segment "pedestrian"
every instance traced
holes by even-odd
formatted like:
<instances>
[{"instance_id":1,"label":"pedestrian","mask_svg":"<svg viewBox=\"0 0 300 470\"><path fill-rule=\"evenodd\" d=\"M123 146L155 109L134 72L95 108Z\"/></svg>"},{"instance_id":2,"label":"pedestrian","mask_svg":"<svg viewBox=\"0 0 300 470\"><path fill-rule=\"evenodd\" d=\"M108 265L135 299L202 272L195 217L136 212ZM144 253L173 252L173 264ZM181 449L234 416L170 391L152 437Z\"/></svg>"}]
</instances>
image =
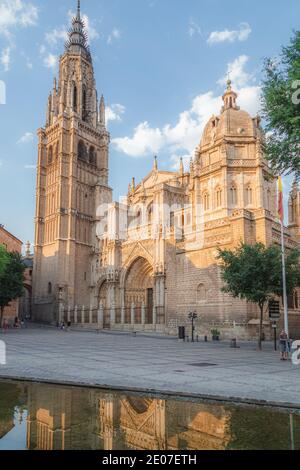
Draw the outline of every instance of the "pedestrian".
<instances>
[{"instance_id":1,"label":"pedestrian","mask_svg":"<svg viewBox=\"0 0 300 470\"><path fill-rule=\"evenodd\" d=\"M9 327L9 326L8 322L6 318L4 318L3 321L2 326L4 334L6 333Z\"/></svg>"},{"instance_id":2,"label":"pedestrian","mask_svg":"<svg viewBox=\"0 0 300 470\"><path fill-rule=\"evenodd\" d=\"M284 331L286 330L282 330L281 334L280 332L279 340L280 352L281 356L280 359L283 360L288 360L288 337L286 332Z\"/></svg>"}]
</instances>

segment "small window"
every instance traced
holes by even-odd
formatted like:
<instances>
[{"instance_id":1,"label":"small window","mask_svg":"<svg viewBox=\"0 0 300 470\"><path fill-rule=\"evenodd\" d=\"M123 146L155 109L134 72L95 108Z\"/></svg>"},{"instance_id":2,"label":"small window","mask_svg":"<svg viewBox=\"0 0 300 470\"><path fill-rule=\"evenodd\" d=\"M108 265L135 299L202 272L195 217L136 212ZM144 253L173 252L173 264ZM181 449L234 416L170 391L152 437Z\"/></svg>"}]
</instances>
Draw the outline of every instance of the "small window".
<instances>
[{"instance_id":1,"label":"small window","mask_svg":"<svg viewBox=\"0 0 300 470\"><path fill-rule=\"evenodd\" d=\"M236 205L237 203L237 191L236 187L231 187L230 190L230 202L232 205Z\"/></svg>"},{"instance_id":2,"label":"small window","mask_svg":"<svg viewBox=\"0 0 300 470\"><path fill-rule=\"evenodd\" d=\"M96 161L96 156L94 147L90 147L89 152L89 163L93 165L95 165Z\"/></svg>"},{"instance_id":3,"label":"small window","mask_svg":"<svg viewBox=\"0 0 300 470\"><path fill-rule=\"evenodd\" d=\"M85 86L83 87L82 100L82 117L83 121L87 121L87 92Z\"/></svg>"},{"instance_id":4,"label":"small window","mask_svg":"<svg viewBox=\"0 0 300 470\"><path fill-rule=\"evenodd\" d=\"M216 207L220 207L222 204L222 189L218 188L216 192Z\"/></svg>"},{"instance_id":5,"label":"small window","mask_svg":"<svg viewBox=\"0 0 300 470\"><path fill-rule=\"evenodd\" d=\"M74 82L73 87L73 109L76 113L77 111L77 98L78 94L77 92L77 88Z\"/></svg>"},{"instance_id":6,"label":"small window","mask_svg":"<svg viewBox=\"0 0 300 470\"><path fill-rule=\"evenodd\" d=\"M86 161L87 157L87 151L85 146L83 142L81 141L79 141L78 146L78 159L83 160L81 161Z\"/></svg>"},{"instance_id":7,"label":"small window","mask_svg":"<svg viewBox=\"0 0 300 470\"><path fill-rule=\"evenodd\" d=\"M250 187L247 187L246 192L246 204L248 205L252 205L253 203L253 192L252 187L248 186Z\"/></svg>"},{"instance_id":8,"label":"small window","mask_svg":"<svg viewBox=\"0 0 300 470\"><path fill-rule=\"evenodd\" d=\"M208 193L205 193L203 198L204 206L204 210L206 211L210 209L210 197Z\"/></svg>"},{"instance_id":9,"label":"small window","mask_svg":"<svg viewBox=\"0 0 300 470\"><path fill-rule=\"evenodd\" d=\"M52 164L53 160L53 149L51 145L48 151L48 163L49 165Z\"/></svg>"}]
</instances>

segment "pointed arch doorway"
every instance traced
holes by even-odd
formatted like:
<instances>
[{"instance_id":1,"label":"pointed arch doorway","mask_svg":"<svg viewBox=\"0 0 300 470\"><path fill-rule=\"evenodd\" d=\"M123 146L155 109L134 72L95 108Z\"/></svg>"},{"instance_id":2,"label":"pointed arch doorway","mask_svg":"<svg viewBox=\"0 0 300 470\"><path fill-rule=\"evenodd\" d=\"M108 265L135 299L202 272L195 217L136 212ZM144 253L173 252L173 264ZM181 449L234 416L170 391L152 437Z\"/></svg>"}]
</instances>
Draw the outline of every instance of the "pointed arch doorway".
<instances>
[{"instance_id":1,"label":"pointed arch doorway","mask_svg":"<svg viewBox=\"0 0 300 470\"><path fill-rule=\"evenodd\" d=\"M153 324L154 292L154 271L152 266L149 261L142 257L139 257L133 261L128 270L125 280L124 299L125 311L129 312L133 304L135 308L135 323L142 323L142 308L145 308L145 324Z\"/></svg>"}]
</instances>

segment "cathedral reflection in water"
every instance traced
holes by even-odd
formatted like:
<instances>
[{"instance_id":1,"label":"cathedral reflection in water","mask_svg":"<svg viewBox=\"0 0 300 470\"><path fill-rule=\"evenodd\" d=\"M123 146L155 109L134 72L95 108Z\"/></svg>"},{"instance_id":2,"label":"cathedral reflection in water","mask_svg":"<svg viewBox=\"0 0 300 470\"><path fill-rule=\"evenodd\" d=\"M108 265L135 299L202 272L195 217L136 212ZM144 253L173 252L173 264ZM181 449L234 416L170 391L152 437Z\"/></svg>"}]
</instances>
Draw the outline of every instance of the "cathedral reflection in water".
<instances>
[{"instance_id":1,"label":"cathedral reflection in water","mask_svg":"<svg viewBox=\"0 0 300 470\"><path fill-rule=\"evenodd\" d=\"M197 404L134 396L128 396L95 390L67 388L62 389L32 385L28 392L27 445L28 449L97 449L102 450L145 449L149 450L180 449L223 449L230 439L227 430L227 424L230 417L223 407L218 406Z\"/></svg>"},{"instance_id":2,"label":"cathedral reflection in water","mask_svg":"<svg viewBox=\"0 0 300 470\"><path fill-rule=\"evenodd\" d=\"M20 416L24 415L26 420L26 448L32 450L123 450L127 449L146 450L212 450L235 449L300 449L300 416L296 413L256 407L167 399L86 388L66 387L42 384L0 383L0 432L0 445L2 437L9 435L20 420Z\"/></svg>"}]
</instances>

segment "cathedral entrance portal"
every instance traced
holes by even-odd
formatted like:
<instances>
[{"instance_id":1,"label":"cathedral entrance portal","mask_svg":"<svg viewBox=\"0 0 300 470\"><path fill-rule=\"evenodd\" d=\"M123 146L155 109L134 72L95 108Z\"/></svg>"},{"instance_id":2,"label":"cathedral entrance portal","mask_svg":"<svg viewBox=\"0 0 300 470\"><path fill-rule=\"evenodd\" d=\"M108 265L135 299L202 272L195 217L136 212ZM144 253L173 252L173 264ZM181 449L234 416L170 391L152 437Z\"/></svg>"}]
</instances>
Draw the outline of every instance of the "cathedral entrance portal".
<instances>
[{"instance_id":1,"label":"cathedral entrance portal","mask_svg":"<svg viewBox=\"0 0 300 470\"><path fill-rule=\"evenodd\" d=\"M145 324L153 324L153 301L154 275L153 268L149 262L144 258L140 257L133 262L129 269L125 282L125 308L128 312L134 305L135 311L135 323L140 324L142 321L142 308L145 313Z\"/></svg>"},{"instance_id":2,"label":"cathedral entrance portal","mask_svg":"<svg viewBox=\"0 0 300 470\"><path fill-rule=\"evenodd\" d=\"M108 294L108 284L106 281L101 285L99 295L99 305L101 305L103 309L103 328L105 329L109 329L110 327L110 308Z\"/></svg>"}]
</instances>

